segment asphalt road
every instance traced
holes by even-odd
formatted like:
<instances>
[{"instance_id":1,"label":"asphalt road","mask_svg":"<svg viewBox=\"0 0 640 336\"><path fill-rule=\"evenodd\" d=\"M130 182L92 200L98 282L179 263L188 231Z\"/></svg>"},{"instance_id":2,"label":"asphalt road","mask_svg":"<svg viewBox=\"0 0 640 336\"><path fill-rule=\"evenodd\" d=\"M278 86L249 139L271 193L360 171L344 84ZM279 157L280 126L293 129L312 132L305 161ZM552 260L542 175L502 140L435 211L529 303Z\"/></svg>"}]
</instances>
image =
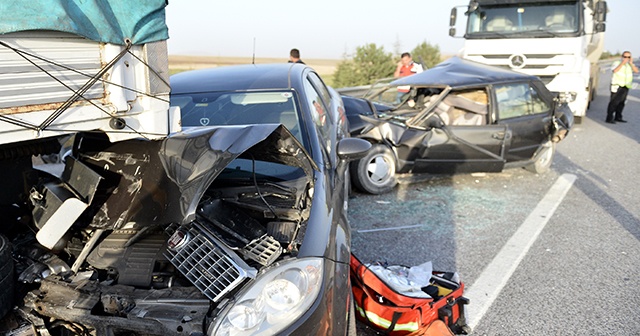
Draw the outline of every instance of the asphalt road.
<instances>
[{"instance_id":1,"label":"asphalt road","mask_svg":"<svg viewBox=\"0 0 640 336\"><path fill-rule=\"evenodd\" d=\"M380 261L410 266L432 261L434 269L458 272L471 299L467 312L473 318L473 335L640 335L640 188L640 88L630 91L624 115L628 123L604 124L609 97L608 88L609 74L601 74L598 94L586 116L558 146L551 173L536 175L522 169L512 169L496 174L462 174L451 177L428 176L424 182L400 185L391 193L377 196L355 193L349 203L349 216L352 227L352 252L364 262ZM359 323L359 335L376 335L373 330Z\"/></svg>"}]
</instances>

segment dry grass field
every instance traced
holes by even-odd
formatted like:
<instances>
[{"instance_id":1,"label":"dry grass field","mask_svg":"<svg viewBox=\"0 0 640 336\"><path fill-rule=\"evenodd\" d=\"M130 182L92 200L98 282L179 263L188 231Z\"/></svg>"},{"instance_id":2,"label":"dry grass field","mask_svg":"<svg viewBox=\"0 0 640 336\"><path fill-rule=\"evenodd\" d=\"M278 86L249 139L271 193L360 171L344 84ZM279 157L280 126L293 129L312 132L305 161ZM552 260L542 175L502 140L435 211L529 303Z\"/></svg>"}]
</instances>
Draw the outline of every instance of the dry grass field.
<instances>
[{"instance_id":1,"label":"dry grass field","mask_svg":"<svg viewBox=\"0 0 640 336\"><path fill-rule=\"evenodd\" d=\"M248 57L227 57L205 56L195 56L169 55L169 69L171 74L177 73L182 71L206 68L224 66L243 64L252 64L252 58ZM333 74L338 64L342 60L322 59L303 59L306 64L314 68L326 82L330 85ZM255 64L276 63L284 63L288 61L288 57L280 58L255 58Z\"/></svg>"}]
</instances>

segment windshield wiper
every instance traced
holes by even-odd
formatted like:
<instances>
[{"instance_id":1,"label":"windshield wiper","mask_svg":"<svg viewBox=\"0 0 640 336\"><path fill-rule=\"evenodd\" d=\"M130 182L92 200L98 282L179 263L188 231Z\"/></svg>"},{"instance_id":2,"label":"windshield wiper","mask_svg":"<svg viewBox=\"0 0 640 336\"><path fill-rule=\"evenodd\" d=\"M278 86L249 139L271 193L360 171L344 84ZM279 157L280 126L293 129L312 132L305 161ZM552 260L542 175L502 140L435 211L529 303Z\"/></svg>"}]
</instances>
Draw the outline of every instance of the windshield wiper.
<instances>
[{"instance_id":1,"label":"windshield wiper","mask_svg":"<svg viewBox=\"0 0 640 336\"><path fill-rule=\"evenodd\" d=\"M547 28L537 28L539 29L521 31L517 32L523 35L529 35L526 33L545 33L553 37L557 37L558 35L558 34L552 31Z\"/></svg>"},{"instance_id":2,"label":"windshield wiper","mask_svg":"<svg viewBox=\"0 0 640 336\"><path fill-rule=\"evenodd\" d=\"M484 31L486 32L478 32L470 34L469 33L469 37L474 38L494 38L498 37L503 38L508 38L509 35L513 35L510 33L506 34L493 31L489 32Z\"/></svg>"}]
</instances>

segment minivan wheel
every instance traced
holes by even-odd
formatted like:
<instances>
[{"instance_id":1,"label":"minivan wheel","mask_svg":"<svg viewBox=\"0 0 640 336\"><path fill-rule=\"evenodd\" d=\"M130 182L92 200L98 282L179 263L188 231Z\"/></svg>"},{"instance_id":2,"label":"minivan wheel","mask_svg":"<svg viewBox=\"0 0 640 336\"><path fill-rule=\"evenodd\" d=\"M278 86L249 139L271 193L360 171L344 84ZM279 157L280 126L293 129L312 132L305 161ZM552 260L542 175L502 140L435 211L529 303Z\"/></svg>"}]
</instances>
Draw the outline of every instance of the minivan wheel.
<instances>
[{"instance_id":1,"label":"minivan wheel","mask_svg":"<svg viewBox=\"0 0 640 336\"><path fill-rule=\"evenodd\" d=\"M531 164L524 168L534 173L543 174L549 171L555 154L555 150L556 142L548 141L544 144L543 144L539 152L535 161Z\"/></svg>"},{"instance_id":2,"label":"minivan wheel","mask_svg":"<svg viewBox=\"0 0 640 336\"><path fill-rule=\"evenodd\" d=\"M12 249L8 239L3 235L0 234L0 320L12 308L14 292L13 290L14 286L14 282L13 273L14 271L12 255Z\"/></svg>"},{"instance_id":3,"label":"minivan wheel","mask_svg":"<svg viewBox=\"0 0 640 336\"><path fill-rule=\"evenodd\" d=\"M396 170L396 161L393 153L389 147L381 144L377 144L372 147L365 157L359 160L352 162L352 168L351 170L353 182L355 187L364 192L375 194L380 194L388 192L394 188L397 183L395 174Z\"/></svg>"}]
</instances>

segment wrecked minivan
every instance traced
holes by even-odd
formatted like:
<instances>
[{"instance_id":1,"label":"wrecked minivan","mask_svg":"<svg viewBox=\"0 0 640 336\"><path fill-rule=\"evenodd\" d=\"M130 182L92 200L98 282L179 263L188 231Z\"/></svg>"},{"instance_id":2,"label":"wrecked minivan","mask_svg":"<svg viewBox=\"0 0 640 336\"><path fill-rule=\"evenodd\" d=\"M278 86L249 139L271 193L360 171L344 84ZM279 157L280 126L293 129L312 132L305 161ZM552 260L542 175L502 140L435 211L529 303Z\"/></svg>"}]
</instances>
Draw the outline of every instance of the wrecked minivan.
<instances>
[{"instance_id":1,"label":"wrecked minivan","mask_svg":"<svg viewBox=\"0 0 640 336\"><path fill-rule=\"evenodd\" d=\"M370 141L373 147L367 156L351 164L352 182L359 190L374 194L387 192L397 185L397 174L451 174L463 172L499 172L508 167L523 167L535 173L544 173L549 169L554 156L556 143L563 139L573 124L573 115L567 104L557 99L557 95L549 91L540 78L453 57L421 73L402 78L374 84L364 97L343 96L351 135Z\"/></svg>"}]
</instances>

